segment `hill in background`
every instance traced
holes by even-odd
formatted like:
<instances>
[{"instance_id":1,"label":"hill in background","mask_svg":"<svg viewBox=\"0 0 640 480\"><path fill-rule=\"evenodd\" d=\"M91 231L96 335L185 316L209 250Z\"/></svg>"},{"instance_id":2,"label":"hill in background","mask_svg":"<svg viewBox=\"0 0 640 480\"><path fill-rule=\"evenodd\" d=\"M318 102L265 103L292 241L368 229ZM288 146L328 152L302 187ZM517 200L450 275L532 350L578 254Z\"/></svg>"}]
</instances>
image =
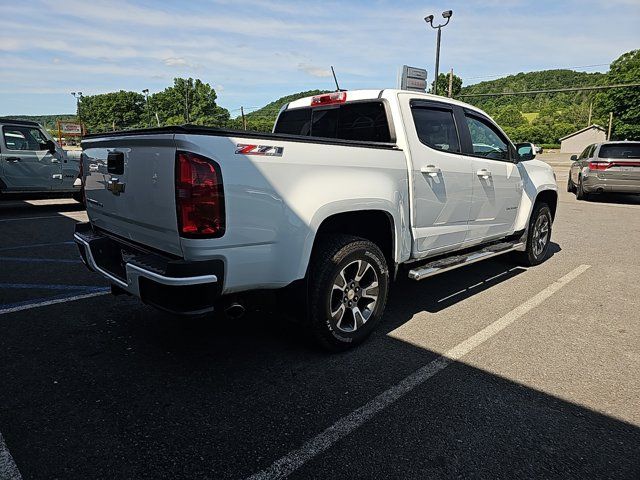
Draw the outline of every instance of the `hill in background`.
<instances>
[{"instance_id":1,"label":"hill in background","mask_svg":"<svg viewBox=\"0 0 640 480\"><path fill-rule=\"evenodd\" d=\"M2 117L17 120L24 120L33 121L38 123L43 126L47 129L53 131L56 127L56 121L76 121L76 115L72 114L58 114L56 115L42 115L38 116L26 115L17 115Z\"/></svg>"},{"instance_id":2,"label":"hill in background","mask_svg":"<svg viewBox=\"0 0 640 480\"><path fill-rule=\"evenodd\" d=\"M326 93L329 91L323 90L309 90L288 95L271 102L258 110L245 114L248 130L268 132L271 132L275 121L281 108L285 105L300 98ZM243 129L241 116L231 120L230 128Z\"/></svg>"}]
</instances>

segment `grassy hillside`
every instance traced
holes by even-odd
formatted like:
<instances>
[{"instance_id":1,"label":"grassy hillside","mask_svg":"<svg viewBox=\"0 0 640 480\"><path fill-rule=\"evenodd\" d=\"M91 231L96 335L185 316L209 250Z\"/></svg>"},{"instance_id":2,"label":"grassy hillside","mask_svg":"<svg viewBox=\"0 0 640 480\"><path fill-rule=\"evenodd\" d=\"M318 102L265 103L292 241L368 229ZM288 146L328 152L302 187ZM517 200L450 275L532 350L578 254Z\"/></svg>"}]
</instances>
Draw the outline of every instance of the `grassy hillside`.
<instances>
[{"instance_id":1,"label":"grassy hillside","mask_svg":"<svg viewBox=\"0 0 640 480\"><path fill-rule=\"evenodd\" d=\"M531 141L543 144L558 143L560 137L587 126L589 118L589 105L593 103L591 123L606 123L605 101L601 92L591 91L548 93L486 97L462 96L483 93L504 93L600 85L608 83L608 75L601 73L590 73L567 70L548 70L536 72L521 73L464 87L461 90L459 98L484 110L495 118L514 141Z\"/></svg>"},{"instance_id":2,"label":"grassy hillside","mask_svg":"<svg viewBox=\"0 0 640 480\"><path fill-rule=\"evenodd\" d=\"M570 70L547 70L535 72L521 73L489 81L482 82L462 88L460 95L465 95L483 93L502 93L526 91L600 85L606 83L608 75L601 73L594 73L578 72ZM502 106L515 105L523 112L537 112L545 105L551 103L559 108L572 106L589 100L594 94L590 92L561 92L563 93L490 97L463 97L464 100L488 111L494 110Z\"/></svg>"}]
</instances>

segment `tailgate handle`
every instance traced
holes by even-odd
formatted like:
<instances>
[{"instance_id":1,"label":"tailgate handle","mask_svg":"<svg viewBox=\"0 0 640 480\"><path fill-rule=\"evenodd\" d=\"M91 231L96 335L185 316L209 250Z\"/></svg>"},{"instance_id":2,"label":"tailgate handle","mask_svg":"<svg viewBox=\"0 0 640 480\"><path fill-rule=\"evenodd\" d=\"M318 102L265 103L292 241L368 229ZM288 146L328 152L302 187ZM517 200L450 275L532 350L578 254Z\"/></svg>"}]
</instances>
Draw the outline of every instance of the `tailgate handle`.
<instances>
[{"instance_id":1,"label":"tailgate handle","mask_svg":"<svg viewBox=\"0 0 640 480\"><path fill-rule=\"evenodd\" d=\"M120 175L124 173L124 152L109 152L107 159L107 169L108 173L113 174Z\"/></svg>"}]
</instances>

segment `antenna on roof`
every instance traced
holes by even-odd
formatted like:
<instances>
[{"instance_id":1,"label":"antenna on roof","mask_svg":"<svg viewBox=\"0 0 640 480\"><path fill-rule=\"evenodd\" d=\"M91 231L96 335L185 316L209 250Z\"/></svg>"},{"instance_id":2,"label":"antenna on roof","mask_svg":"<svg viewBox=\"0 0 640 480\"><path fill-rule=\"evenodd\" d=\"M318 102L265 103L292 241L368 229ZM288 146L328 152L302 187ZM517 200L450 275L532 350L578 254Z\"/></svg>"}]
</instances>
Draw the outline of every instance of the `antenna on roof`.
<instances>
[{"instance_id":1,"label":"antenna on roof","mask_svg":"<svg viewBox=\"0 0 640 480\"><path fill-rule=\"evenodd\" d=\"M333 66L331 66L331 70L335 84L336 84L336 91L344 91L340 89L337 79Z\"/></svg>"}]
</instances>

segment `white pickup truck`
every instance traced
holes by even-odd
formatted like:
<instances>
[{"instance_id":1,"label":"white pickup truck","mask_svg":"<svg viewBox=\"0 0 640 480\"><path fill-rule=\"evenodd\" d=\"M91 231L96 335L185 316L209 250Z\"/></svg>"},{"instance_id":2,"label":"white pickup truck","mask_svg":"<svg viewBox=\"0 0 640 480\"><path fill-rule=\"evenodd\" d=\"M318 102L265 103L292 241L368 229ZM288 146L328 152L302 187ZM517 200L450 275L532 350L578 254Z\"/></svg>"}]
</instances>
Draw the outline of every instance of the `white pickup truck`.
<instances>
[{"instance_id":1,"label":"white pickup truck","mask_svg":"<svg viewBox=\"0 0 640 480\"><path fill-rule=\"evenodd\" d=\"M86 265L110 280L115 294L127 292L158 308L182 314L205 314L232 297L231 315L240 313L241 292L270 289L286 292L287 304L301 304L304 318L317 342L336 351L360 343L382 319L391 280L401 273L417 280L512 251L518 251L523 263L534 266L546 259L557 202L557 187L552 169L531 154L521 158L507 136L486 114L472 106L442 97L397 90L361 90L331 93L297 100L282 108L272 133L222 130L191 125L96 135L83 140L85 187L89 223L77 225L75 239Z\"/></svg>"}]
</instances>

